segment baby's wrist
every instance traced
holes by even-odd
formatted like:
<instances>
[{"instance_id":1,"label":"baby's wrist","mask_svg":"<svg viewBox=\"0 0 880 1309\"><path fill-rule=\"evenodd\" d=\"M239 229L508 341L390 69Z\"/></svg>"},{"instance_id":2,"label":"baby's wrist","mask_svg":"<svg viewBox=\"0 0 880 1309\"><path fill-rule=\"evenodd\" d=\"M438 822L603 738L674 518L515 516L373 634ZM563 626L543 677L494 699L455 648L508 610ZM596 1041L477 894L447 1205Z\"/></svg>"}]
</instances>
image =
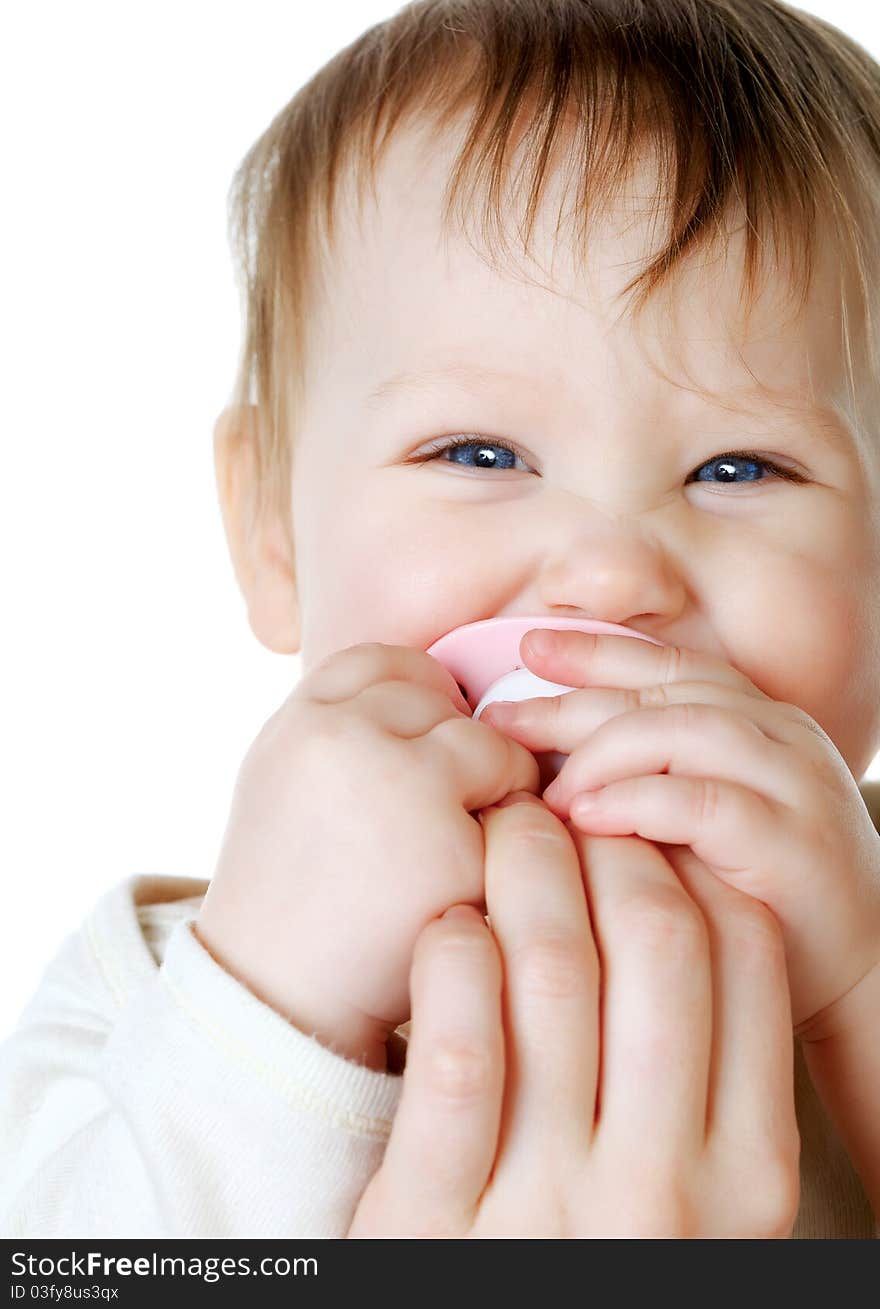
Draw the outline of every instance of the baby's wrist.
<instances>
[{"instance_id":1,"label":"baby's wrist","mask_svg":"<svg viewBox=\"0 0 880 1309\"><path fill-rule=\"evenodd\" d=\"M805 1047L818 1044L838 1043L842 1045L850 1042L857 1046L862 1040L865 1032L875 1027L877 1016L880 1011L880 958L876 963L842 996L807 1021L795 1027L794 1034Z\"/></svg>"},{"instance_id":2,"label":"baby's wrist","mask_svg":"<svg viewBox=\"0 0 880 1309\"><path fill-rule=\"evenodd\" d=\"M337 1006L323 997L316 1003L311 1003L300 992L291 1002L277 1010L285 1020L305 1035L314 1039L330 1051L371 1070L385 1072L388 1068L387 1044L394 1031L392 1026L374 1019L350 1006ZM265 999L273 1007L271 999Z\"/></svg>"},{"instance_id":3,"label":"baby's wrist","mask_svg":"<svg viewBox=\"0 0 880 1309\"><path fill-rule=\"evenodd\" d=\"M222 923L218 925L203 909L192 925L196 937L218 965L248 989L260 1002L265 1004L304 1034L313 1037L330 1050L348 1059L378 1071L385 1071L387 1066L386 1045L394 1026L365 1014L352 1005L337 999L329 987L322 986L319 979L295 979L286 969L283 982L275 977L264 956L251 959L243 953L237 937L228 938Z\"/></svg>"}]
</instances>

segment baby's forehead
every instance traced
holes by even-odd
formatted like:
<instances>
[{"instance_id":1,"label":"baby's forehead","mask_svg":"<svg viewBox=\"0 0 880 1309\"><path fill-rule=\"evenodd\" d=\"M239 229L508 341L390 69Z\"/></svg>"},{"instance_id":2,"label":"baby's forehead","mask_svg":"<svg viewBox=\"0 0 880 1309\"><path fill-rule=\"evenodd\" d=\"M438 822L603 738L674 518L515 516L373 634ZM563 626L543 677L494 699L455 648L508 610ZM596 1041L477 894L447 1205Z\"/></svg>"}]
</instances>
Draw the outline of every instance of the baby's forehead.
<instances>
[{"instance_id":1,"label":"baby's forehead","mask_svg":"<svg viewBox=\"0 0 880 1309\"><path fill-rule=\"evenodd\" d=\"M722 241L682 261L674 279L635 316L627 313L624 289L664 242L669 233L653 219L652 203L659 179L656 158L648 149L638 158L614 203L592 217L584 250L566 205L572 189L563 169L551 177L526 251L516 239L516 210L511 206L509 256L488 249L474 215L450 216L443 208L460 138L416 123L401 129L390 143L361 209L346 206L336 245L329 307L343 307L340 319L367 352L374 348L386 366L390 356L418 360L526 358L539 368L545 339L551 369L577 368L578 353L600 332L604 346L624 351L637 347L652 361L722 395L763 384L810 399L845 394L846 371L841 338L840 271L832 242L821 241L805 305L792 306L789 280L770 268L763 290L745 312L742 291L746 222L732 207Z\"/></svg>"},{"instance_id":2,"label":"baby's forehead","mask_svg":"<svg viewBox=\"0 0 880 1309\"><path fill-rule=\"evenodd\" d=\"M613 301L619 315L621 295L638 273L665 248L671 233L673 202L664 190L659 145L647 138L631 158L617 190L589 212L577 203L576 184L579 167L561 165L547 168L541 201L531 213L527 244L524 240L523 194L505 194L497 224L485 222L487 178L450 211L449 190L465 128L447 127L442 131L427 119L412 118L399 125L389 139L365 194L356 195L349 170L345 180L346 194L337 206L339 238L332 256L339 271L349 275L361 268L381 284L392 277L411 251L433 263L467 249L499 278L516 279L565 297L589 285L595 299ZM719 291L734 272L741 282L750 220L740 200L732 196L714 236L684 252L668 285L669 300L695 294L703 286ZM839 251L833 230L822 231L821 215L817 221L817 248L809 297L824 315L839 309L841 296ZM755 306L766 317L784 309L793 284L774 254L759 269L765 292ZM728 323L741 304L726 306ZM664 303L663 288L659 288L655 300Z\"/></svg>"}]
</instances>

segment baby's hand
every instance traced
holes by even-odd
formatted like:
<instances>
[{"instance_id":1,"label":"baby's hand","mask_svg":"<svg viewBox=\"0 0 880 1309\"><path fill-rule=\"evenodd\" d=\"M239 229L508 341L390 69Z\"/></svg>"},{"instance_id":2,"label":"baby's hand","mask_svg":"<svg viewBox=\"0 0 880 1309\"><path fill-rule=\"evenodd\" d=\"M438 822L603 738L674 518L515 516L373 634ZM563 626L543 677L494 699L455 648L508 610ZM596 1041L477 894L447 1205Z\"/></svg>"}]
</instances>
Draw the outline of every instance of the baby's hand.
<instances>
[{"instance_id":1,"label":"baby's hand","mask_svg":"<svg viewBox=\"0 0 880 1309\"><path fill-rule=\"evenodd\" d=\"M382 1164L361 1198L348 1234L352 1237L503 1237L780 1238L790 1236L799 1203L799 1141L793 1095L793 1037L782 938L772 913L698 866L676 875L655 845L638 839L585 837L531 797L485 813L487 899L491 932L474 909L458 908L426 927L417 944L412 975L413 1019L403 1092Z\"/></svg>"},{"instance_id":2,"label":"baby's hand","mask_svg":"<svg viewBox=\"0 0 880 1309\"><path fill-rule=\"evenodd\" d=\"M384 1068L386 1038L408 1015L408 978L415 941L422 927L455 902L483 905L483 835L476 811L519 788L538 790L540 769L530 752L473 718L451 675L433 657L414 649L375 643L358 645L331 655L309 673L259 732L240 769L218 864L194 927L198 938L223 966L295 1025L352 1058Z\"/></svg>"},{"instance_id":3,"label":"baby's hand","mask_svg":"<svg viewBox=\"0 0 880 1309\"><path fill-rule=\"evenodd\" d=\"M526 700L508 712L491 707L482 716L532 751L557 750L570 755L555 782L543 793L547 805L582 831L602 835L635 834L656 842L685 846L723 881L765 903L779 920L785 943L794 1022L798 1035L833 1035L860 983L880 967L880 840L852 774L827 734L801 708L771 699L725 662L696 652L619 637L566 630L553 632L551 651L537 655L526 635L521 646L522 659L542 678L581 688L554 698Z\"/></svg>"}]
</instances>

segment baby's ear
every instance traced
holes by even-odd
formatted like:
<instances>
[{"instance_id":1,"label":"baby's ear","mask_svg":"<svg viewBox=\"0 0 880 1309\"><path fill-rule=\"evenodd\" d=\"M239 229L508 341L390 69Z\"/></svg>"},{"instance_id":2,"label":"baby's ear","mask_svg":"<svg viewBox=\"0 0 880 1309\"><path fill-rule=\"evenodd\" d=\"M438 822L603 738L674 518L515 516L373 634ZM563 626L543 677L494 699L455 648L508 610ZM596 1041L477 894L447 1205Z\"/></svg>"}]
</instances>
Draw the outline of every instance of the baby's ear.
<instances>
[{"instance_id":1,"label":"baby's ear","mask_svg":"<svg viewBox=\"0 0 880 1309\"><path fill-rule=\"evenodd\" d=\"M256 406L248 406L244 411L230 407L221 412L214 425L214 460L216 484L226 538L236 578L246 604L250 628L263 645L276 653L296 653L300 648L298 606L290 534L276 513L265 509L257 516L256 462L254 449L257 415Z\"/></svg>"}]
</instances>

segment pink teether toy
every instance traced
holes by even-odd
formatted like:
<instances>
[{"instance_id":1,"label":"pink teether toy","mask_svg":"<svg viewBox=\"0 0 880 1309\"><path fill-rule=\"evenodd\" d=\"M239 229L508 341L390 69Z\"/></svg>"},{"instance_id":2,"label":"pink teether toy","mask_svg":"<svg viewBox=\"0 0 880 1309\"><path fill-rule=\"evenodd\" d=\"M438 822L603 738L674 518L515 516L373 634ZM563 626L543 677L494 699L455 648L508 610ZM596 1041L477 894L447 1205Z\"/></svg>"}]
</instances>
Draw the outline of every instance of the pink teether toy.
<instances>
[{"instance_id":1,"label":"pink teether toy","mask_svg":"<svg viewBox=\"0 0 880 1309\"><path fill-rule=\"evenodd\" d=\"M473 717L478 719L487 705L498 700L519 701L532 698L555 696L578 688L542 679L524 666L519 653L520 640L528 631L538 628L557 630L574 629L590 633L615 634L662 644L654 638L620 625L593 620L542 617L505 617L474 622L454 629L428 647L427 653L436 658L455 678L473 711ZM542 785L546 786L560 770L567 756L555 751L543 754Z\"/></svg>"}]
</instances>

